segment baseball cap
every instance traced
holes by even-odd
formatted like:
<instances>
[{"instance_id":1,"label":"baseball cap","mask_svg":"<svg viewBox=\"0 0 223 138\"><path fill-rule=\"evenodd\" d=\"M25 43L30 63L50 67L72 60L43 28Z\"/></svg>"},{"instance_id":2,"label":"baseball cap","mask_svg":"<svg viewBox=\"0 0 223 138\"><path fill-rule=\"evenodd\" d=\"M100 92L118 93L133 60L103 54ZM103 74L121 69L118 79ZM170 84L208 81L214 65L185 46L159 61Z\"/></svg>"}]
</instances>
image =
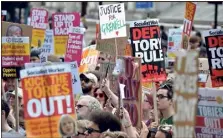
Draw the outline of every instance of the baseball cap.
<instances>
[{"instance_id":1,"label":"baseball cap","mask_svg":"<svg viewBox=\"0 0 223 138\"><path fill-rule=\"evenodd\" d=\"M23 90L22 89L18 87L17 89L18 95L19 98L23 98ZM6 92L6 96L13 95L15 95L15 90L11 91L13 92L8 92L10 91Z\"/></svg>"},{"instance_id":2,"label":"baseball cap","mask_svg":"<svg viewBox=\"0 0 223 138\"><path fill-rule=\"evenodd\" d=\"M97 75L95 75L92 73L81 73L80 76L80 78L86 77L87 78L96 84L98 84L98 80L96 76Z\"/></svg>"}]
</instances>

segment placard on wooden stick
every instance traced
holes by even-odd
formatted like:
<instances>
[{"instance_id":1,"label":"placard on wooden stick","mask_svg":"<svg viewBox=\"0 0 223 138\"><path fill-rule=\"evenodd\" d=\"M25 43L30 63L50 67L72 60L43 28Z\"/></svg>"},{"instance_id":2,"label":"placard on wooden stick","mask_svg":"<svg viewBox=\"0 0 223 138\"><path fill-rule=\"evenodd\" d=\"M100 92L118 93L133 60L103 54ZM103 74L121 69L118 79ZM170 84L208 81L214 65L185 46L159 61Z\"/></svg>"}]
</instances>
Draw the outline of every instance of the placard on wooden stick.
<instances>
[{"instance_id":1,"label":"placard on wooden stick","mask_svg":"<svg viewBox=\"0 0 223 138\"><path fill-rule=\"evenodd\" d=\"M179 52L179 54L177 57L175 65L175 74L174 93L175 113L176 113L173 117L175 127L174 130L174 136L175 138L184 137L190 138L194 137L194 127L196 123L196 119L197 99L198 87L197 83L198 77L198 52L196 51L188 51L187 53Z\"/></svg>"},{"instance_id":2,"label":"placard on wooden stick","mask_svg":"<svg viewBox=\"0 0 223 138\"><path fill-rule=\"evenodd\" d=\"M129 113L132 123L133 126L139 128L141 128L142 112L142 104L141 106L142 101L141 74L141 60L140 58L128 57L124 57L120 56L117 58L125 60L124 61L125 69L124 73L120 75L119 80L120 84L124 84L125 86L124 92L123 103L124 107ZM136 67L136 64L138 64L138 68L134 68Z\"/></svg>"}]
</instances>

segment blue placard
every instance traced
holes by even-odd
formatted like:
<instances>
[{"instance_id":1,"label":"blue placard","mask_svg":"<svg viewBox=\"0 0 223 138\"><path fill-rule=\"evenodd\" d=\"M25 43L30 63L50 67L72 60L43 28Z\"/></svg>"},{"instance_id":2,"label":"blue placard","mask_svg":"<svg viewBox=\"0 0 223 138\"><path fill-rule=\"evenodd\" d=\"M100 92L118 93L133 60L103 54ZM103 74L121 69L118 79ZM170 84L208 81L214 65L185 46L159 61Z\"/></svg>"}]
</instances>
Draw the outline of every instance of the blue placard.
<instances>
[{"instance_id":1,"label":"blue placard","mask_svg":"<svg viewBox=\"0 0 223 138\"><path fill-rule=\"evenodd\" d=\"M136 8L138 9L142 9L153 8L153 2L136 2Z\"/></svg>"}]
</instances>

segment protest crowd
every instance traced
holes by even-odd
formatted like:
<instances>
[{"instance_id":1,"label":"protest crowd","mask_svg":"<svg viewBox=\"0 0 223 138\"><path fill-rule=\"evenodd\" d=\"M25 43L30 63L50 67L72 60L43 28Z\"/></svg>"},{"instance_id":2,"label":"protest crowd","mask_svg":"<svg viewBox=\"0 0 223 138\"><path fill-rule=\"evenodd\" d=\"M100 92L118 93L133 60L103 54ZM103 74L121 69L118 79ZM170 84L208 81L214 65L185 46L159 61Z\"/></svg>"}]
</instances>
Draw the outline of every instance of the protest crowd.
<instances>
[{"instance_id":1,"label":"protest crowd","mask_svg":"<svg viewBox=\"0 0 223 138\"><path fill-rule=\"evenodd\" d=\"M200 31L195 28L193 24L197 6L195 2L185 2L185 15L182 19L182 27L171 28L167 31L157 18L134 21L126 21L124 3L98 6L100 20L95 27L96 32L95 39L88 44L84 40L88 27L84 17L77 12L57 12L48 17L48 10L40 8L33 8L30 13L30 25L7 22L5 12L2 11L2 42L1 53L2 79L1 102L2 122L1 129L3 138L102 138L186 138L190 137L203 138L223 138L223 28Z\"/></svg>"}]
</instances>

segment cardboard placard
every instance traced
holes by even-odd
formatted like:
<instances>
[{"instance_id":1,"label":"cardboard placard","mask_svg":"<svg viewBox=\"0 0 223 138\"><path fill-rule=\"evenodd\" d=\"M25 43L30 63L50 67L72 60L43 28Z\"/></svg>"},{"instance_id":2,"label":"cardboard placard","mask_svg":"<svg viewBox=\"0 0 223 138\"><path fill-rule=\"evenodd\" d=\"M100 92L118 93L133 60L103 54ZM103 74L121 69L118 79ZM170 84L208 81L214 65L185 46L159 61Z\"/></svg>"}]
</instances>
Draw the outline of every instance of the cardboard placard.
<instances>
[{"instance_id":1,"label":"cardboard placard","mask_svg":"<svg viewBox=\"0 0 223 138\"><path fill-rule=\"evenodd\" d=\"M182 31L182 29L178 28L177 29L173 28L171 28L170 30L169 28L168 43L168 51L167 49L168 55L168 59L169 61L173 61L174 63L176 56L175 52L177 52L181 47Z\"/></svg>"},{"instance_id":2,"label":"cardboard placard","mask_svg":"<svg viewBox=\"0 0 223 138\"><path fill-rule=\"evenodd\" d=\"M198 101L196 121L195 133L197 138L203 137L212 138L218 138L222 137L223 133L222 131L223 129L223 117L222 113L223 109L223 101L222 90L211 88L200 88L199 91Z\"/></svg>"},{"instance_id":3,"label":"cardboard placard","mask_svg":"<svg viewBox=\"0 0 223 138\"><path fill-rule=\"evenodd\" d=\"M32 35L32 42L31 46L34 47L41 47L44 41L45 33L46 28L47 30L48 22L48 11L45 9L37 8L33 8L31 11L31 20L30 25L33 26Z\"/></svg>"},{"instance_id":4,"label":"cardboard placard","mask_svg":"<svg viewBox=\"0 0 223 138\"><path fill-rule=\"evenodd\" d=\"M81 61L79 68L79 73L83 73L89 71L95 70L98 60L98 59L100 52L96 50L95 51L96 47L95 45L93 46L87 47L83 49Z\"/></svg>"},{"instance_id":5,"label":"cardboard placard","mask_svg":"<svg viewBox=\"0 0 223 138\"><path fill-rule=\"evenodd\" d=\"M179 52L179 56L178 54L177 57L175 64L175 72L174 93L174 101L175 113L176 113L173 117L174 124L175 126L174 131L174 135L172 135L176 138L183 137L191 138L194 137L194 129L196 122L196 115L198 88L197 82L198 78L198 52L194 50L195 51L188 51L187 53Z\"/></svg>"},{"instance_id":6,"label":"cardboard placard","mask_svg":"<svg viewBox=\"0 0 223 138\"><path fill-rule=\"evenodd\" d=\"M183 28L182 39L181 48L186 49L186 50L190 49L189 44L189 40L190 34L192 30L193 21L194 19L196 8L196 3L194 2L186 2L185 11L184 19L183 24Z\"/></svg>"},{"instance_id":7,"label":"cardboard placard","mask_svg":"<svg viewBox=\"0 0 223 138\"><path fill-rule=\"evenodd\" d=\"M103 39L107 39L121 37L125 37L127 36L126 32L126 28L125 13L124 3L118 3L120 4L115 4L103 5L99 6L99 12L100 26L101 38Z\"/></svg>"},{"instance_id":8,"label":"cardboard placard","mask_svg":"<svg viewBox=\"0 0 223 138\"><path fill-rule=\"evenodd\" d=\"M52 23L54 34L54 41L55 53L56 55L61 56L65 55L67 42L68 38L69 28L71 27L80 26L80 14L76 12L71 12L73 13L56 13L52 14Z\"/></svg>"},{"instance_id":9,"label":"cardboard placard","mask_svg":"<svg viewBox=\"0 0 223 138\"><path fill-rule=\"evenodd\" d=\"M22 66L24 66L24 64L30 62L30 50L29 37L4 37L3 35L2 40L2 60L1 64L3 68L2 71L2 77L7 78L15 78L19 77L19 71Z\"/></svg>"},{"instance_id":10,"label":"cardboard placard","mask_svg":"<svg viewBox=\"0 0 223 138\"><path fill-rule=\"evenodd\" d=\"M139 57L141 58L142 68L142 82L157 81L162 81L166 79L165 64L165 62L163 52L161 46L160 30L159 25L159 20L157 19L151 19L149 20L144 20L134 21L130 22L130 32L132 49L132 53L133 57Z\"/></svg>"},{"instance_id":11,"label":"cardboard placard","mask_svg":"<svg viewBox=\"0 0 223 138\"><path fill-rule=\"evenodd\" d=\"M82 52L83 46L83 41L84 29L79 27L72 27L74 28L70 28L69 32L67 45L65 57L65 62L77 61L79 67L80 65Z\"/></svg>"},{"instance_id":12,"label":"cardboard placard","mask_svg":"<svg viewBox=\"0 0 223 138\"><path fill-rule=\"evenodd\" d=\"M129 28L128 30L129 27L127 25L127 37L122 37L107 39L101 39L100 27L99 24L96 24L96 50L109 54L113 56L116 56L116 51L115 38L116 40L118 52L117 55L123 56L125 55L125 51L126 47L129 34L128 32Z\"/></svg>"},{"instance_id":13,"label":"cardboard placard","mask_svg":"<svg viewBox=\"0 0 223 138\"><path fill-rule=\"evenodd\" d=\"M123 57L119 56L118 58L124 60L124 69L125 67L124 73L122 73L119 77L119 83L125 85L124 94L123 105L124 107L128 112L130 116L132 124L134 127L141 128L142 114L142 94L141 75L141 60L140 58L128 57ZM136 67L135 64L139 64L138 68L134 68Z\"/></svg>"},{"instance_id":14,"label":"cardboard placard","mask_svg":"<svg viewBox=\"0 0 223 138\"><path fill-rule=\"evenodd\" d=\"M212 87L219 87L223 86L223 52L222 54L223 48L223 29L210 29L212 30L204 31L203 30L203 35L205 39L207 52L208 59L210 72L211 75Z\"/></svg>"},{"instance_id":15,"label":"cardboard placard","mask_svg":"<svg viewBox=\"0 0 223 138\"><path fill-rule=\"evenodd\" d=\"M53 65L42 67L36 67L23 70L20 73L22 80L22 84L24 104L24 116L26 129L26 133L27 137L36 137L43 138L47 137L51 138L56 137L60 137L60 134L58 128L60 121L61 116L65 114L70 115L75 118L74 102L74 98L72 92L71 72L71 68L69 64L65 64L61 65Z\"/></svg>"}]
</instances>

